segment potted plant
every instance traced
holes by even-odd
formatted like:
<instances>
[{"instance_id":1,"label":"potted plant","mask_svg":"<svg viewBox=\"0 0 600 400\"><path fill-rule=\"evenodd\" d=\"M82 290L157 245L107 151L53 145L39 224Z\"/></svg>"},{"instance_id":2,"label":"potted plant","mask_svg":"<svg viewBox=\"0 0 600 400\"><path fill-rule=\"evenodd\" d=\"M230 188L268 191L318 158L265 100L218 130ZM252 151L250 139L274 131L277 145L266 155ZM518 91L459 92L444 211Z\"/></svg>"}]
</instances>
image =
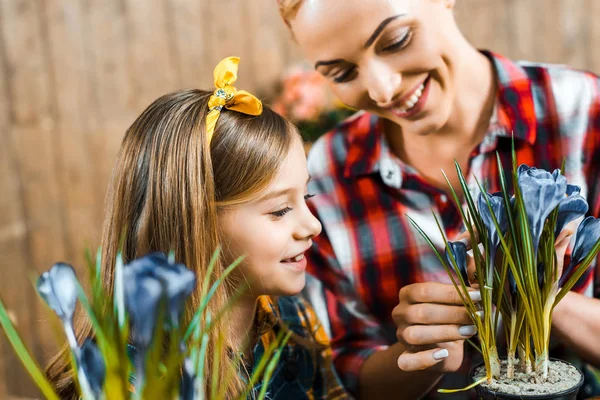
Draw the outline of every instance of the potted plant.
<instances>
[{"instance_id":1,"label":"potted plant","mask_svg":"<svg viewBox=\"0 0 600 400\"><path fill-rule=\"evenodd\" d=\"M463 211L461 198L445 176L472 243L472 256L468 255L467 245L461 241L448 241L438 219L434 217L444 240L445 252L440 251L420 227L408 216L411 223L427 241L448 273L472 319L478 330L479 346L470 341L482 355L484 362L471 371L471 386L457 390L440 390L440 392L452 392L476 388L481 398L556 398L564 396L574 399L583 380L582 374L570 364L548 358L553 309L583 275L600 251L600 220L590 216L581 221L589 209L579 187L568 184L561 170L551 172L522 165L517 168L516 157L513 148L511 178L514 191L509 191L503 166L497 156L501 192L490 194L476 180L479 193L475 198L471 195L459 164L455 163L466 207ZM502 360L498 356L496 333L502 320L507 344L507 357ZM574 246L565 266L565 253L572 233L576 234ZM481 303L475 304L467 293L474 288L481 291Z\"/></svg>"},{"instance_id":2,"label":"potted plant","mask_svg":"<svg viewBox=\"0 0 600 400\"><path fill-rule=\"evenodd\" d=\"M210 378L213 383L208 391L205 385L204 365L207 360L208 333L239 297L234 296L218 314L211 316L204 310L218 287L240 262L241 258L228 267L212 285L207 278L201 283L201 305L187 326L182 326L182 314L187 299L196 285L196 275L184 265L176 263L172 254L154 253L135 260L124 267L119 254L115 268L114 295L108 293L102 283L100 271L101 260L98 252L95 262L88 256L91 296L89 301L70 264L58 263L38 278L36 286L39 295L60 319L70 348L78 391L81 399L190 399L223 398L219 390L223 386L216 374ZM59 400L57 394L25 347L10 319L4 304L0 300L0 324L21 361L46 399ZM269 380L279 359L281 348L289 338L289 334L280 334L277 340L268 348L239 398L244 399L250 394L255 398L265 398ZM78 299L94 328L93 338L86 339L83 344L77 342L73 326L73 317ZM207 277L211 276L218 254L217 250L208 269ZM224 346L225 340L218 340L218 346ZM209 363L219 363L219 359L211 359ZM263 385L256 385L262 379Z\"/></svg>"}]
</instances>

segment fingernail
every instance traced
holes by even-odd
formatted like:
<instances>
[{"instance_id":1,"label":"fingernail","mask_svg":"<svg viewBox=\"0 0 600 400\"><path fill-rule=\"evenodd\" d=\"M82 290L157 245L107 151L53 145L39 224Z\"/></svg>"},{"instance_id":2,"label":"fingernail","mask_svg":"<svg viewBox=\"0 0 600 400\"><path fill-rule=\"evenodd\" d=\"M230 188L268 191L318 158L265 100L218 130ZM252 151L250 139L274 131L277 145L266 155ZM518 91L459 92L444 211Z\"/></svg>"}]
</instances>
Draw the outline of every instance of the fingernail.
<instances>
[{"instance_id":1,"label":"fingernail","mask_svg":"<svg viewBox=\"0 0 600 400\"><path fill-rule=\"evenodd\" d=\"M469 297L470 297L472 301L476 302L481 301L481 295L480 291L470 291L469 293Z\"/></svg>"},{"instance_id":2,"label":"fingernail","mask_svg":"<svg viewBox=\"0 0 600 400\"><path fill-rule=\"evenodd\" d=\"M462 336L467 337L473 336L477 331L477 329L475 325L463 325L465 326L461 326L458 331Z\"/></svg>"},{"instance_id":3,"label":"fingernail","mask_svg":"<svg viewBox=\"0 0 600 400\"><path fill-rule=\"evenodd\" d=\"M483 319L484 315L484 311L478 311L475 313L478 317L479 316L480 319Z\"/></svg>"},{"instance_id":4,"label":"fingernail","mask_svg":"<svg viewBox=\"0 0 600 400\"><path fill-rule=\"evenodd\" d=\"M442 349L433 353L433 356L434 360L441 360L447 358L449 355L449 353L447 349Z\"/></svg>"}]
</instances>

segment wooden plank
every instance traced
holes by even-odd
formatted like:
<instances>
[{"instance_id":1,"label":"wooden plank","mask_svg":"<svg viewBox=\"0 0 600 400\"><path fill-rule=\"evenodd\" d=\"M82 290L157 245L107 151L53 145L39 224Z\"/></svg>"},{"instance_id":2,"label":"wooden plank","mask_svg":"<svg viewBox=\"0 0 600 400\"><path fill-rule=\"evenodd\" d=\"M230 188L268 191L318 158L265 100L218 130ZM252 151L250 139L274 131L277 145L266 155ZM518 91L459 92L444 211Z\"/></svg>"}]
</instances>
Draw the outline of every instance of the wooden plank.
<instances>
[{"instance_id":1,"label":"wooden plank","mask_svg":"<svg viewBox=\"0 0 600 400\"><path fill-rule=\"evenodd\" d=\"M533 56L536 34L535 27L532 21L532 8L536 5L530 1L510 0L505 2L506 12L506 24L504 28L506 32L507 47L508 51L507 56L517 60L533 60Z\"/></svg>"},{"instance_id":2,"label":"wooden plank","mask_svg":"<svg viewBox=\"0 0 600 400\"><path fill-rule=\"evenodd\" d=\"M82 15L86 22L88 32L84 37L88 80L91 88L90 108L88 112L86 125L89 144L93 150L91 156L96 183L95 192L99 199L104 200L107 186L121 141L125 131L145 105L138 105L129 63L131 56L129 49L129 29L127 23L126 8L121 0L102 0L88 3ZM100 229L103 219L103 206L96 210L96 227Z\"/></svg>"},{"instance_id":3,"label":"wooden plank","mask_svg":"<svg viewBox=\"0 0 600 400\"><path fill-rule=\"evenodd\" d=\"M131 55L129 59L130 76L134 89L133 100L139 113L158 97L181 86L180 84L179 69L171 40L166 11L166 0L124 0L128 31L124 39L128 41L128 50Z\"/></svg>"},{"instance_id":4,"label":"wooden plank","mask_svg":"<svg viewBox=\"0 0 600 400\"><path fill-rule=\"evenodd\" d=\"M248 71L254 74L254 89L260 97L272 97L275 88L282 77L283 72L292 65L302 62L303 58L299 48L292 38L286 26L281 19L273 1L269 0L257 0L253 2L243 2L246 8L244 15L248 32L247 36L249 39L247 47L251 55L252 69Z\"/></svg>"},{"instance_id":5,"label":"wooden plank","mask_svg":"<svg viewBox=\"0 0 600 400\"><path fill-rule=\"evenodd\" d=\"M589 36L588 31L594 23L586 19L589 12L585 7L585 0L559 0L558 8L560 11L561 24L558 30L561 32L562 44L562 57L557 62L571 66L575 68L586 69L587 53L593 48L589 46Z\"/></svg>"},{"instance_id":6,"label":"wooden plank","mask_svg":"<svg viewBox=\"0 0 600 400\"><path fill-rule=\"evenodd\" d=\"M455 16L458 26L465 37L476 47L499 51L495 46L495 41L497 40L498 32L496 28L496 23L494 15L494 3L489 0L467 0L465 1L457 1L455 7Z\"/></svg>"},{"instance_id":7,"label":"wooden plank","mask_svg":"<svg viewBox=\"0 0 600 400\"><path fill-rule=\"evenodd\" d=\"M203 19L208 31L208 42L211 50L206 60L208 61L210 72L218 62L223 58L229 56L238 56L242 58L242 63L240 70L240 86L250 91L255 90L255 75L260 71L254 71L252 56L248 48L247 41L252 39L244 15L246 3L252 3L241 0L221 0L217 1L209 2L206 12L207 19Z\"/></svg>"},{"instance_id":8,"label":"wooden plank","mask_svg":"<svg viewBox=\"0 0 600 400\"><path fill-rule=\"evenodd\" d=\"M87 117L92 110L89 100L92 96L86 69L88 68L84 38L87 33L86 24L79 1L67 2L56 0L45 1L45 18L48 35L49 53L49 70L53 84L53 88L50 98L56 113L55 138L57 146L58 182L64 200L61 205L65 219L65 228L67 235L66 261L76 267L80 277L85 271L83 254L84 248L98 242L101 228L96 218L95 210L102 207L102 197L95 190L96 183L91 149L88 140L88 130Z\"/></svg>"},{"instance_id":9,"label":"wooden plank","mask_svg":"<svg viewBox=\"0 0 600 400\"><path fill-rule=\"evenodd\" d=\"M9 138L6 134L10 126L9 111L9 100L7 82L8 78L7 73L3 38L0 30L0 139L6 145L0 146L0 190L3 194L0 198L0 206L3 211L0 215L0 273L4 272L5 266L14 265L14 266L23 265L26 255L22 247L25 224L23 220L23 216L19 209L20 195L18 176L10 167L13 163L12 156L9 150L11 146L7 142ZM9 394L7 371L11 362L16 361L11 348L4 335L0 333L0 398L7 398ZM0 282L0 294L4 297L4 290L8 281L3 278ZM0 28L4 23L2 10L0 6Z\"/></svg>"},{"instance_id":10,"label":"wooden plank","mask_svg":"<svg viewBox=\"0 0 600 400\"><path fill-rule=\"evenodd\" d=\"M13 198L21 209L14 215L20 215L25 227L15 231L25 231L26 235L20 243L26 248L27 256L15 265L2 263L3 284L2 293L15 315L19 329L37 358L41 359L44 333L38 324L40 305L28 280L28 275L32 272L46 269L65 255L64 221L61 206L62 199L57 182L55 144L53 137L55 120L49 99L52 90L47 69L47 58L42 21L38 2L30 0L1 0L3 18L2 33L4 44L6 70L9 76L8 95L11 108L11 128L2 134L9 136L3 143L11 143L10 153L14 161L11 169L20 194L18 199ZM10 394L18 396L31 396L37 394L30 380L16 361L12 360L11 367L6 371L7 385Z\"/></svg>"},{"instance_id":11,"label":"wooden plank","mask_svg":"<svg viewBox=\"0 0 600 400\"><path fill-rule=\"evenodd\" d=\"M211 43L209 39L209 13L214 2L206 2L183 0L170 0L168 11L169 26L172 30L171 39L171 45L176 49L177 61L180 67L181 79L181 87L186 88L193 88L210 90L213 84L212 71L214 66L210 65L210 55L212 51Z\"/></svg>"},{"instance_id":12,"label":"wooden plank","mask_svg":"<svg viewBox=\"0 0 600 400\"><path fill-rule=\"evenodd\" d=\"M593 50L600 48L600 24L597 23L597 20L600 16L600 3L596 0L587 0L585 6L588 13L585 22L588 26L588 40L587 38L588 47L585 51L587 56L586 63L586 69L590 70L600 75L600 52Z\"/></svg>"}]
</instances>

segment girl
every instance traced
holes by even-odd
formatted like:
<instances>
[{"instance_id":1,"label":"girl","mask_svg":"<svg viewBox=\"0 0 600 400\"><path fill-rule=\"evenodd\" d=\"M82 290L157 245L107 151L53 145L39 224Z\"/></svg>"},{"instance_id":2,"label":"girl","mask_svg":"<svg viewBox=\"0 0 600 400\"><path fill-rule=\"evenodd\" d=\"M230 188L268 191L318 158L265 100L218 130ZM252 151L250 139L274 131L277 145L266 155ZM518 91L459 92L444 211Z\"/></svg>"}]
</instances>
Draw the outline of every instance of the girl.
<instances>
[{"instance_id":1,"label":"girl","mask_svg":"<svg viewBox=\"0 0 600 400\"><path fill-rule=\"evenodd\" d=\"M109 187L102 241L102 258L106 264L103 271L106 284L110 287L113 280L114 263L123 231L126 235L123 253L125 262L155 251L168 252L172 249L177 260L196 272L199 281L203 280L212 254L219 245L224 249L215 269L215 277L220 276L226 266L242 254L248 256L209 304L210 313L215 316L237 289L246 284L250 287L228 316L220 320L210 339L208 360L213 359L219 330L225 333L227 345L220 360L231 359L231 350L243 354L248 365L257 365L264 348L280 329L292 329L293 336L283 352L268 391L270 398L293 399L316 398L344 398L345 394L332 370L327 339L310 306L295 296L304 288L306 262L304 254L322 228L306 206L308 176L302 141L296 128L249 93L234 89L239 59L231 57L222 61L215 70L215 92L192 90L176 92L157 99L143 112L126 132ZM57 357L48 371L62 397L73 397L73 383L64 357ZM242 389L244 374L240 370L226 391L226 399L235 396ZM234 362L220 362L218 374L223 378L233 366ZM193 293L188 310L187 319L199 305L198 293ZM87 324L80 328L81 337L89 336L91 332ZM207 377L212 376L211 363L206 362ZM313 352L300 344L309 344Z\"/></svg>"},{"instance_id":2,"label":"girl","mask_svg":"<svg viewBox=\"0 0 600 400\"><path fill-rule=\"evenodd\" d=\"M500 191L495 152L509 166L513 136L519 162L550 170L560 167L565 157L567 179L583 188L591 215L600 217L600 81L596 75L562 66L515 62L490 52L476 50L460 32L453 14L455 0L278 0L281 13L302 51L343 103L362 111L316 142L308 159L313 191L320 195L313 201L324 230L309 253L308 270L319 279L307 286L321 318L330 331L336 367L349 392L364 398L385 398L401 391L406 399L437 395L431 389L444 373L449 379L442 387L464 387L471 359L463 350L465 341L477 332L439 261L404 216L408 214L430 233L438 232L430 210L436 211L448 238L456 238L464 228L441 171L445 171L454 188L460 187L454 165L455 159L476 188L473 177L489 183L489 192ZM572 355L599 365L600 300L592 298L592 270L553 311L553 331Z\"/></svg>"}]
</instances>

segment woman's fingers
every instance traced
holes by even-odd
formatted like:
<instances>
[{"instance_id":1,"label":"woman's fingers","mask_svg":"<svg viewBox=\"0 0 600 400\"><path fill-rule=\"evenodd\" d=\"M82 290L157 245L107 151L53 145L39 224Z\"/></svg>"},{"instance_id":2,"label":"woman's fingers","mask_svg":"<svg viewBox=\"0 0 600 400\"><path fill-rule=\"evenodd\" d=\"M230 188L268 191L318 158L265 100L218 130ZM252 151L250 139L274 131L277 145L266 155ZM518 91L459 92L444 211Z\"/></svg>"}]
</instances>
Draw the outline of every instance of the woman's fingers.
<instances>
[{"instance_id":1,"label":"woman's fingers","mask_svg":"<svg viewBox=\"0 0 600 400\"><path fill-rule=\"evenodd\" d=\"M441 362L449 356L449 352L447 349L435 348L434 349L414 352L410 349L401 354L398 359L398 367L402 370L407 372L414 371L419 371L427 369Z\"/></svg>"},{"instance_id":2,"label":"woman's fingers","mask_svg":"<svg viewBox=\"0 0 600 400\"><path fill-rule=\"evenodd\" d=\"M476 325L469 324L465 325L412 325L398 332L397 333L399 341L410 346L417 346L428 345L436 343L449 342L467 339L471 337L477 333Z\"/></svg>"},{"instance_id":3,"label":"woman's fingers","mask_svg":"<svg viewBox=\"0 0 600 400\"><path fill-rule=\"evenodd\" d=\"M407 308L405 318L406 324L445 324L468 325L473 323L468 311L464 306L445 305L428 303L419 303Z\"/></svg>"},{"instance_id":4,"label":"woman's fingers","mask_svg":"<svg viewBox=\"0 0 600 400\"><path fill-rule=\"evenodd\" d=\"M399 291L400 303L406 302L414 304L417 303L433 303L451 305L463 305L461 298L454 285L435 282L426 282L422 283L417 283L405 286ZM470 297L475 301L479 301L481 298L479 292L475 291Z\"/></svg>"}]
</instances>

